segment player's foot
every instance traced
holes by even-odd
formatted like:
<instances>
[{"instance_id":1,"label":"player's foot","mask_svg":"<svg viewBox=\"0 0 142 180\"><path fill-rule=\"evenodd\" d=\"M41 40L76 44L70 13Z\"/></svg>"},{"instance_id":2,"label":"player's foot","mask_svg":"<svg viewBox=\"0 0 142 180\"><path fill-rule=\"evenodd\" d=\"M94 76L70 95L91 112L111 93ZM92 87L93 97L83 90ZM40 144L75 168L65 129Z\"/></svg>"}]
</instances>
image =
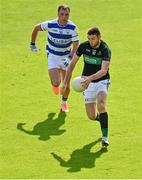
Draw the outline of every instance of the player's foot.
<instances>
[{"instance_id":1,"label":"player's foot","mask_svg":"<svg viewBox=\"0 0 142 180\"><path fill-rule=\"evenodd\" d=\"M67 102L63 103L61 105L61 110L64 112L69 112L69 110Z\"/></svg>"},{"instance_id":2,"label":"player's foot","mask_svg":"<svg viewBox=\"0 0 142 180\"><path fill-rule=\"evenodd\" d=\"M53 90L54 94L58 95L60 92L60 88L58 87L53 86Z\"/></svg>"},{"instance_id":3,"label":"player's foot","mask_svg":"<svg viewBox=\"0 0 142 180\"><path fill-rule=\"evenodd\" d=\"M102 137L102 146L103 148L107 148L109 145L108 138L106 137Z\"/></svg>"}]
</instances>

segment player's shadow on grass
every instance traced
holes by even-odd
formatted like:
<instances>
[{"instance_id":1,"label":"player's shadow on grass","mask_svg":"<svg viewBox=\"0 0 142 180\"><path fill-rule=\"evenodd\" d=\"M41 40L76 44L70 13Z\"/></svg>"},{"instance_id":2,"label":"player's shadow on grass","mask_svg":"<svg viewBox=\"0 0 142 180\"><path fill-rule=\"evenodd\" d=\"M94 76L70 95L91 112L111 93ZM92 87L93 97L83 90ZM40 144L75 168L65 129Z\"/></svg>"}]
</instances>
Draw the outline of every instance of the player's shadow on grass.
<instances>
[{"instance_id":1,"label":"player's shadow on grass","mask_svg":"<svg viewBox=\"0 0 142 180\"><path fill-rule=\"evenodd\" d=\"M71 172L76 172L81 171L81 168L91 168L95 167L95 163L96 159L100 158L102 154L107 152L107 149L104 149L102 148L96 152L91 152L91 148L97 144L97 143L101 141L101 138L91 143L84 146L83 147L82 149L78 149L74 150L70 156L70 159L66 161L61 157L54 153L53 152L51 153L56 160L61 164L59 165L65 167L70 168L66 171Z\"/></svg>"},{"instance_id":2,"label":"player's shadow on grass","mask_svg":"<svg viewBox=\"0 0 142 180\"><path fill-rule=\"evenodd\" d=\"M33 128L33 130L26 130L24 127L24 125L27 123L18 123L17 125L17 129L24 132L25 133L31 135L35 135L39 136L39 139L45 141L45 140L49 140L51 136L58 136L62 134L67 130L63 129L60 129L60 128L65 122L66 114L64 112L60 111L60 113L59 113L57 118L55 119L53 119L56 113L50 113L48 114L48 118L45 120L36 124Z\"/></svg>"}]
</instances>

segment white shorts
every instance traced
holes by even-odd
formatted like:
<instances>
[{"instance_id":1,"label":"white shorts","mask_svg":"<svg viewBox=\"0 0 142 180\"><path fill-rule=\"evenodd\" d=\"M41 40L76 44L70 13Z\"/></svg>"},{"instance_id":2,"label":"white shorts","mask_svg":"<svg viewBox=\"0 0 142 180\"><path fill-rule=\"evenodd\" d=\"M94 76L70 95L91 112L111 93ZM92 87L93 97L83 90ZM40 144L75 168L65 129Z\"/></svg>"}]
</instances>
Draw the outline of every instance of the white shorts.
<instances>
[{"instance_id":1,"label":"white shorts","mask_svg":"<svg viewBox=\"0 0 142 180\"><path fill-rule=\"evenodd\" d=\"M48 54L47 57L48 61L47 59L48 63L48 69L54 69L54 68L66 70L68 65L69 65L69 64L71 60L68 56L69 55L65 56L62 57L51 54Z\"/></svg>"},{"instance_id":2,"label":"white shorts","mask_svg":"<svg viewBox=\"0 0 142 180\"><path fill-rule=\"evenodd\" d=\"M97 98L97 94L101 91L106 92L104 93L108 94L108 89L110 84L110 80L108 79L104 80L94 83L96 82L93 83L93 82L89 84L88 88L83 92L84 100L85 100L85 104L90 103L95 103Z\"/></svg>"}]
</instances>

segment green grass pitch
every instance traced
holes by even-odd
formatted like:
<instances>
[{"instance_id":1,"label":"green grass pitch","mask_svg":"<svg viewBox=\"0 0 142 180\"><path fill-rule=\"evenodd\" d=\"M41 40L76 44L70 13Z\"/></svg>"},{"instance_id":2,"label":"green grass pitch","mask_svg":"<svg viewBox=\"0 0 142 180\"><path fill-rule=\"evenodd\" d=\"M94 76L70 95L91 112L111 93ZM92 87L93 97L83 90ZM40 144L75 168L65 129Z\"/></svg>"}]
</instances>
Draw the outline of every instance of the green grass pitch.
<instances>
[{"instance_id":1,"label":"green grass pitch","mask_svg":"<svg viewBox=\"0 0 142 180\"><path fill-rule=\"evenodd\" d=\"M103 178L107 179L114 178L133 179L142 178L142 72L142 0L65 0L67 1L59 0L0 0L0 57L0 141L0 178L4 179L9 178L20 178L71 179L96 179ZM110 146L107 152L101 150L100 140L101 134L99 124L88 120L85 111L82 95L71 91L69 102L70 112L66 115L60 112L60 96L55 96L52 92L47 70L45 47L47 36L46 32L40 32L37 41L37 45L41 50L37 53L30 52L29 47L31 32L34 25L43 21L56 18L57 12L57 6L63 3L69 4L71 11L70 19L78 25L79 30L80 42L85 41L87 29L93 26L98 26L102 33L102 37L109 45L112 51L112 61L110 69L111 77L111 86L107 104L109 116L109 132ZM80 75L83 64L82 57L74 70L73 77Z\"/></svg>"}]
</instances>

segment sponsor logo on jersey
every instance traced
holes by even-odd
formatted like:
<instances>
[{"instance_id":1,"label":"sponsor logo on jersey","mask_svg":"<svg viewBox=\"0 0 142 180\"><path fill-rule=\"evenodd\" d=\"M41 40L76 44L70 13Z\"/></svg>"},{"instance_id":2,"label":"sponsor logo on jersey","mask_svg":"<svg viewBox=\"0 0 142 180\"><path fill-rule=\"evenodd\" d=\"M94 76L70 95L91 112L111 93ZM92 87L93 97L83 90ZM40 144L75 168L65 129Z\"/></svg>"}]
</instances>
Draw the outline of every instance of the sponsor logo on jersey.
<instances>
[{"instance_id":1,"label":"sponsor logo on jersey","mask_svg":"<svg viewBox=\"0 0 142 180\"><path fill-rule=\"evenodd\" d=\"M50 40L54 42L54 43L61 44L66 44L70 42L69 40L63 39L56 39L51 37Z\"/></svg>"},{"instance_id":2,"label":"sponsor logo on jersey","mask_svg":"<svg viewBox=\"0 0 142 180\"><path fill-rule=\"evenodd\" d=\"M56 29L52 29L53 32L58 32L58 30Z\"/></svg>"},{"instance_id":3,"label":"sponsor logo on jersey","mask_svg":"<svg viewBox=\"0 0 142 180\"><path fill-rule=\"evenodd\" d=\"M91 56L93 57L86 55L84 55L84 61L89 64L92 64L101 65L102 61L102 58L101 57L97 57Z\"/></svg>"}]
</instances>

